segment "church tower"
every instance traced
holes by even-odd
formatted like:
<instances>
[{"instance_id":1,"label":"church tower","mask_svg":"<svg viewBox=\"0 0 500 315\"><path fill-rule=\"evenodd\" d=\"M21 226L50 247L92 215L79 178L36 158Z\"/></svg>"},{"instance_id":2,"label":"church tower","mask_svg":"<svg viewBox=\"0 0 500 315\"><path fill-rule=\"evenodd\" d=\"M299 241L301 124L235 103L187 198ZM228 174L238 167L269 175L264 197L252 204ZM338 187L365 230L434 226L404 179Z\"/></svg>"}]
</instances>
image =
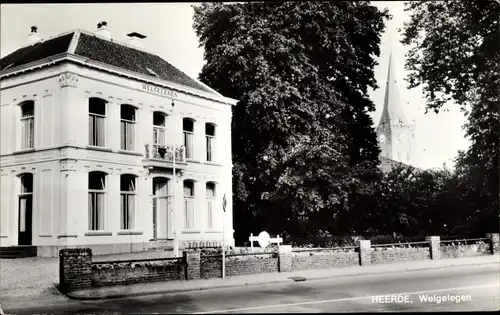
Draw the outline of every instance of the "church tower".
<instances>
[{"instance_id":1,"label":"church tower","mask_svg":"<svg viewBox=\"0 0 500 315\"><path fill-rule=\"evenodd\" d=\"M394 67L391 53L389 58L389 62L387 79L384 100L384 105L379 124L376 130L377 135L382 157L410 165L411 159L411 145L414 139L414 126L409 124L404 115L401 102L396 78L394 74Z\"/></svg>"}]
</instances>

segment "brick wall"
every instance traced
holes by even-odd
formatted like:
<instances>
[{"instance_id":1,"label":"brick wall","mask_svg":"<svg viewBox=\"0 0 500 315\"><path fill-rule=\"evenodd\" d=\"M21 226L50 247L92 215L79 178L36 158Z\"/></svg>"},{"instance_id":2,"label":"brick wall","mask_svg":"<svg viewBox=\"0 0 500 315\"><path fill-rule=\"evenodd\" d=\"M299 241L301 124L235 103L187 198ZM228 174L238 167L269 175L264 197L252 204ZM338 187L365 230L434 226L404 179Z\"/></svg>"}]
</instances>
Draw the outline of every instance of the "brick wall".
<instances>
[{"instance_id":1,"label":"brick wall","mask_svg":"<svg viewBox=\"0 0 500 315\"><path fill-rule=\"evenodd\" d=\"M231 276L262 273L278 272L278 253L267 253L266 254L252 255L230 255L226 256L226 276Z\"/></svg>"},{"instance_id":2,"label":"brick wall","mask_svg":"<svg viewBox=\"0 0 500 315\"><path fill-rule=\"evenodd\" d=\"M387 263L403 261L464 257L498 254L500 249L500 239L498 233L492 233L486 238L469 240L441 241L439 236L428 237L426 241L401 244L372 245L370 240L360 240L358 247L326 249L298 249L292 250L291 246L280 246L278 250L267 248L261 253L245 253L240 249L239 253L232 250L226 256L226 275L230 277L239 275L278 272L286 272L294 270L328 268ZM183 257L166 259L136 260L116 262L98 262L92 263L92 251L86 248L60 250L60 287L62 292L67 292L101 286L158 281L222 278L222 256L220 250L189 250L183 251Z\"/></svg>"},{"instance_id":3,"label":"brick wall","mask_svg":"<svg viewBox=\"0 0 500 315\"><path fill-rule=\"evenodd\" d=\"M450 258L471 257L482 256L487 255L491 255L490 243L480 243L478 244L441 244L440 253L441 251L441 258Z\"/></svg>"},{"instance_id":4,"label":"brick wall","mask_svg":"<svg viewBox=\"0 0 500 315\"><path fill-rule=\"evenodd\" d=\"M73 249L62 249L59 254L59 289L63 292L69 292L77 290L87 289L91 288L91 274L92 252L89 248L75 248Z\"/></svg>"},{"instance_id":5,"label":"brick wall","mask_svg":"<svg viewBox=\"0 0 500 315\"><path fill-rule=\"evenodd\" d=\"M162 281L181 280L185 279L185 265L182 259L160 259L156 260L135 261L119 262L96 263L92 264L92 273L91 271L92 286L97 287L101 286L120 285L136 283L142 283L158 281Z\"/></svg>"},{"instance_id":6,"label":"brick wall","mask_svg":"<svg viewBox=\"0 0 500 315\"><path fill-rule=\"evenodd\" d=\"M200 276L202 279L217 278L222 278L222 255L202 255L200 261Z\"/></svg>"},{"instance_id":7,"label":"brick wall","mask_svg":"<svg viewBox=\"0 0 500 315\"><path fill-rule=\"evenodd\" d=\"M430 251L429 247L413 247L409 248L399 247L373 247L371 253L371 264L378 264L394 262L405 261L424 260L431 259L430 255Z\"/></svg>"},{"instance_id":8,"label":"brick wall","mask_svg":"<svg viewBox=\"0 0 500 315\"><path fill-rule=\"evenodd\" d=\"M325 268L342 267L359 265L359 255L353 248L352 250L342 251L334 251L330 250L318 251L296 251L292 252L292 270L314 269L321 268Z\"/></svg>"}]
</instances>

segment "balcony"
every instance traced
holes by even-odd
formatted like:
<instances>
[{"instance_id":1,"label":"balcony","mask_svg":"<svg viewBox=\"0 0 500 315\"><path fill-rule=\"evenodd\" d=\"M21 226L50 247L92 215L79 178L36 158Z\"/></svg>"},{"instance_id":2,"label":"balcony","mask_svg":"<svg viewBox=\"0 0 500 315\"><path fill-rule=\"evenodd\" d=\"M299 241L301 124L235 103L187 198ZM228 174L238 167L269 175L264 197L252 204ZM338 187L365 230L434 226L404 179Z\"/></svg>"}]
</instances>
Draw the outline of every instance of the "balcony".
<instances>
[{"instance_id":1,"label":"balcony","mask_svg":"<svg viewBox=\"0 0 500 315\"><path fill-rule=\"evenodd\" d=\"M186 160L185 154L185 150L184 146L175 147L171 145L145 144L145 155L143 160L144 166L150 167L154 167L173 168L174 156L175 154L175 160L176 168L182 169L187 165Z\"/></svg>"}]
</instances>

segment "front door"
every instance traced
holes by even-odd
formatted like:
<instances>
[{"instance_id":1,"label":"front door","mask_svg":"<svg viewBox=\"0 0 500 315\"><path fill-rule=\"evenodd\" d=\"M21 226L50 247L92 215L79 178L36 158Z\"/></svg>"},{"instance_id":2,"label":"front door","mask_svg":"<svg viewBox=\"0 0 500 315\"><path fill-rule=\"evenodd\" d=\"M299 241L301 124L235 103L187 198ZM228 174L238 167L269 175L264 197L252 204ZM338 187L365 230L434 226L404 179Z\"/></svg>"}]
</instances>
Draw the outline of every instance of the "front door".
<instances>
[{"instance_id":1,"label":"front door","mask_svg":"<svg viewBox=\"0 0 500 315\"><path fill-rule=\"evenodd\" d=\"M32 245L32 195L27 195L25 196L19 196L19 214L18 235L18 245Z\"/></svg>"},{"instance_id":2,"label":"front door","mask_svg":"<svg viewBox=\"0 0 500 315\"><path fill-rule=\"evenodd\" d=\"M154 238L159 240L172 239L172 216L171 197L164 196L154 198L153 215L153 232Z\"/></svg>"}]
</instances>

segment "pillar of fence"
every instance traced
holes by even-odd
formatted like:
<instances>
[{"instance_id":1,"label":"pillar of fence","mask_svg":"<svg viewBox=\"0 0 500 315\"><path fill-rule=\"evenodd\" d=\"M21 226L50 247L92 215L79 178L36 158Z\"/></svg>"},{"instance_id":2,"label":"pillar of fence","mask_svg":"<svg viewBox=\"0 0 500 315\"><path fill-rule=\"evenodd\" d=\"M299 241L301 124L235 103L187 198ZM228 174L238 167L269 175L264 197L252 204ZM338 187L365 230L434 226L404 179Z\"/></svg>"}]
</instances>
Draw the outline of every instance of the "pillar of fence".
<instances>
[{"instance_id":1,"label":"pillar of fence","mask_svg":"<svg viewBox=\"0 0 500 315\"><path fill-rule=\"evenodd\" d=\"M370 265L371 263L371 241L369 240L360 240L359 243L359 262L361 266L366 265Z\"/></svg>"},{"instance_id":2,"label":"pillar of fence","mask_svg":"<svg viewBox=\"0 0 500 315\"><path fill-rule=\"evenodd\" d=\"M441 258L440 241L440 236L427 236L426 239L429 243L430 249L430 258L433 260L439 259Z\"/></svg>"},{"instance_id":3,"label":"pillar of fence","mask_svg":"<svg viewBox=\"0 0 500 315\"><path fill-rule=\"evenodd\" d=\"M278 262L279 272L287 272L292 271L292 246L290 245L280 245L278 248Z\"/></svg>"},{"instance_id":4,"label":"pillar of fence","mask_svg":"<svg viewBox=\"0 0 500 315\"><path fill-rule=\"evenodd\" d=\"M492 254L500 254L500 234L498 233L487 233L486 236L490 241L490 249Z\"/></svg>"},{"instance_id":5,"label":"pillar of fence","mask_svg":"<svg viewBox=\"0 0 500 315\"><path fill-rule=\"evenodd\" d=\"M90 289L92 280L91 278L92 256L92 251L88 248L69 248L60 250L59 255L59 287L62 292L68 292L86 289Z\"/></svg>"},{"instance_id":6,"label":"pillar of fence","mask_svg":"<svg viewBox=\"0 0 500 315\"><path fill-rule=\"evenodd\" d=\"M193 280L200 279L201 277L201 272L200 267L201 259L200 254L201 254L199 250L187 250L182 253L184 254L183 255L184 261L186 265L186 280Z\"/></svg>"}]
</instances>

